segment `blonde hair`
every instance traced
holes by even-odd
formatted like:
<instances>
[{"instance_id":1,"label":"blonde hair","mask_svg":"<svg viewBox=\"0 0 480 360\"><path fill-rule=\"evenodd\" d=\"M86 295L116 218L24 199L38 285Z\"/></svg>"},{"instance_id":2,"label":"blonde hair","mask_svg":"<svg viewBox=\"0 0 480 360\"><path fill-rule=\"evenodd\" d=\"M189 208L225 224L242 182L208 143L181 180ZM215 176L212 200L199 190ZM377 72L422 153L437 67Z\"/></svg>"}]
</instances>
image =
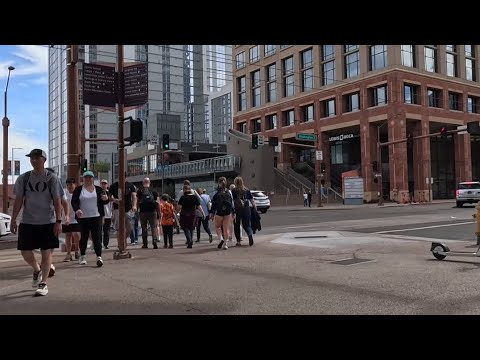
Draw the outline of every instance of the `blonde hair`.
<instances>
[{"instance_id":1,"label":"blonde hair","mask_svg":"<svg viewBox=\"0 0 480 360\"><path fill-rule=\"evenodd\" d=\"M243 192L248 190L244 185L243 178L239 176L234 179L235 188Z\"/></svg>"},{"instance_id":2,"label":"blonde hair","mask_svg":"<svg viewBox=\"0 0 480 360\"><path fill-rule=\"evenodd\" d=\"M183 193L186 194L191 192L191 186L189 185L184 185L183 188Z\"/></svg>"}]
</instances>

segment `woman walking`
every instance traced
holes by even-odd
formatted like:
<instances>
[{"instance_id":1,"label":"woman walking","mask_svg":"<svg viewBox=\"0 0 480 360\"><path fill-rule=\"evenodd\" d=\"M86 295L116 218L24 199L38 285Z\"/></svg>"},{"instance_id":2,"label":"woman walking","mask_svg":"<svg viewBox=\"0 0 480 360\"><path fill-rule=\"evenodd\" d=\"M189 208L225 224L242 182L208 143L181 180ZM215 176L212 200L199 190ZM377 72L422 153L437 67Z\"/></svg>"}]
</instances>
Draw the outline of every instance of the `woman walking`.
<instances>
[{"instance_id":1,"label":"woman walking","mask_svg":"<svg viewBox=\"0 0 480 360\"><path fill-rule=\"evenodd\" d=\"M91 234L92 240L97 258L96 266L100 267L104 264L101 256L102 252L101 234L102 228L102 218L104 215L104 205L108 204L109 200L107 195L102 193L103 191L101 187L94 185L94 174L90 170L83 173L84 185L78 187L74 190L71 202L74 211L80 225L81 234L80 245L80 265L86 265L86 251L89 235Z\"/></svg>"},{"instance_id":2,"label":"woman walking","mask_svg":"<svg viewBox=\"0 0 480 360\"><path fill-rule=\"evenodd\" d=\"M170 197L166 194L161 195L160 212L160 219L161 229L160 234L163 234L164 242L164 248L169 248L173 248L173 228L176 223L176 211L174 206L168 201Z\"/></svg>"},{"instance_id":3,"label":"woman walking","mask_svg":"<svg viewBox=\"0 0 480 360\"><path fill-rule=\"evenodd\" d=\"M205 216L198 197L192 190L190 185L183 185L183 194L179 200L178 205L180 212L180 225L184 231L187 242L187 248L192 248L193 242L193 232L195 227L196 217L196 211L198 210Z\"/></svg>"},{"instance_id":4,"label":"woman walking","mask_svg":"<svg viewBox=\"0 0 480 360\"><path fill-rule=\"evenodd\" d=\"M218 249L228 249L227 241L232 238L231 232L232 222L234 214L233 199L231 192L227 189L227 182L225 177L220 177L218 180L218 188L217 192L213 197L210 217L214 219L214 224L217 235L220 240L218 247ZM222 227L224 232L222 235Z\"/></svg>"},{"instance_id":5,"label":"woman walking","mask_svg":"<svg viewBox=\"0 0 480 360\"><path fill-rule=\"evenodd\" d=\"M241 246L240 227L240 222L247 234L249 239L249 246L252 246L254 244L252 228L251 227L251 209L255 207L255 202L251 193L249 189L244 186L243 179L240 177L236 177L234 180L235 188L232 192L235 207L236 217L234 223L234 228L235 236L237 241L236 246Z\"/></svg>"}]
</instances>

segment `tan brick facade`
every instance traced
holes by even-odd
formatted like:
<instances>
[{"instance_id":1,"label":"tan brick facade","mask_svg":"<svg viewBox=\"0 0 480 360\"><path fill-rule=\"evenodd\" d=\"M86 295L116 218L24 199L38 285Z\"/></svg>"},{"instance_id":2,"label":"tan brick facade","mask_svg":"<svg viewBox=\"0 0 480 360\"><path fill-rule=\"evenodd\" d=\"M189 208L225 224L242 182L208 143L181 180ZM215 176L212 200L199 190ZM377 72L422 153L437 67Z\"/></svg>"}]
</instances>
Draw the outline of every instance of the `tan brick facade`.
<instances>
[{"instance_id":1,"label":"tan brick facade","mask_svg":"<svg viewBox=\"0 0 480 360\"><path fill-rule=\"evenodd\" d=\"M474 74L477 81L465 80L465 45L456 45L457 77L447 76L446 51L445 45L437 45L437 73L426 72L425 67L424 45L415 45L415 67L402 66L402 48L398 45L386 45L387 66L373 71L369 71L371 59L369 46L359 45L359 75L349 79L345 78L345 65L344 46L335 44L335 83L322 87L322 45L296 45L280 50L280 45L276 45L276 53L268 57L264 57L264 45L258 45L260 57L258 61L249 64L249 49L255 45L242 45L234 48L233 58L234 78L234 109L233 128L241 131L241 124L246 122L247 133L254 133L254 120L261 119L261 133L266 136L278 136L280 141L295 142L295 133L316 133L320 139L315 145L322 150L327 169L325 179L328 186L330 182L329 174L332 163L329 138L347 133L360 136L361 172L365 186L365 201L377 200L378 185L373 180L372 162L377 159L378 127L386 142L405 139L409 132L416 136L437 132L442 125L451 130L470 121L480 121L480 113L467 113L467 96L480 97L479 46L472 46L476 56ZM430 139L414 140L413 149L413 162L408 160L406 143L391 145L388 149L388 190L391 198L399 202L408 197L410 192L417 199L432 199L432 186L426 183L426 178L432 177ZM470 135L454 135L454 182L472 180L472 161ZM293 55L295 95L287 97L282 96L283 83L282 60ZM313 66L313 89L302 92L302 51L312 48ZM276 63L277 102L267 102L267 66ZM252 88L251 73L260 69L261 91L261 105L252 108ZM297 147L284 144L277 160L279 168L290 166L292 154ZM387 104L378 106L372 105L374 87L387 86ZM246 79L246 109L239 112L238 79L244 75ZM347 112L346 95L359 92L360 107L358 111ZM405 84L416 86L417 105L405 103ZM428 106L427 89L438 89L440 107ZM314 121L303 122L303 107L312 103L314 107ZM335 99L335 115L326 117L324 112L325 100ZM459 110L449 110L449 92L459 94ZM273 114L277 115L277 129L267 129L267 117ZM295 121L292 125L284 124L284 113L293 109ZM236 55L245 52L246 66L236 69ZM320 162L316 161L316 175L320 178ZM415 188L409 190L409 177ZM476 111L480 112L480 102Z\"/></svg>"}]
</instances>

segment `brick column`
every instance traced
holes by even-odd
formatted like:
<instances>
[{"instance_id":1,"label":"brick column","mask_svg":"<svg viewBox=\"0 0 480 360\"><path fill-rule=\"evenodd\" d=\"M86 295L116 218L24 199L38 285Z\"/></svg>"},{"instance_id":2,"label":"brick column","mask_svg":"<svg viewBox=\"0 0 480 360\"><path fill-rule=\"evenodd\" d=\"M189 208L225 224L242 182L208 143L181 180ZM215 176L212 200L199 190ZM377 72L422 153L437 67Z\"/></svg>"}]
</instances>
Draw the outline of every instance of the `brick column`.
<instances>
[{"instance_id":1,"label":"brick column","mask_svg":"<svg viewBox=\"0 0 480 360\"><path fill-rule=\"evenodd\" d=\"M472 181L472 167L471 144L470 134L459 135L455 134L454 137L455 159L455 175L456 185L460 182L467 181Z\"/></svg>"},{"instance_id":2,"label":"brick column","mask_svg":"<svg viewBox=\"0 0 480 360\"><path fill-rule=\"evenodd\" d=\"M407 147L406 143L398 143L400 144L389 145L389 160L390 194L390 198L395 201L402 203L409 200L408 185L408 168ZM406 122L405 117L401 115L391 116L389 121L388 130L388 136L389 142L406 138Z\"/></svg>"},{"instance_id":3,"label":"brick column","mask_svg":"<svg viewBox=\"0 0 480 360\"><path fill-rule=\"evenodd\" d=\"M413 147L414 190L414 197L417 202L428 202L431 198L431 194L429 195L431 185L427 184L426 179L431 177L431 173L430 168L431 164L430 159L431 159L430 146L430 138L422 138L424 139L414 140ZM428 117L426 117L420 121L416 122L412 132L413 136L425 135L429 134L429 124Z\"/></svg>"},{"instance_id":4,"label":"brick column","mask_svg":"<svg viewBox=\"0 0 480 360\"><path fill-rule=\"evenodd\" d=\"M377 130L378 124L372 123L368 123L368 119L361 119L360 128L361 158L361 175L364 180L364 198L367 203L378 200L378 184L374 183L373 162L377 160Z\"/></svg>"},{"instance_id":5,"label":"brick column","mask_svg":"<svg viewBox=\"0 0 480 360\"><path fill-rule=\"evenodd\" d=\"M329 137L327 133L323 132L323 133L317 130L318 139L317 148L318 150L322 150L323 154L323 161L315 161L315 172L316 178L320 185L320 180L323 178L325 181L325 187L330 186L330 163L331 165L330 152ZM323 177L320 176L321 172L320 171L320 163L325 163L326 171Z\"/></svg>"}]
</instances>

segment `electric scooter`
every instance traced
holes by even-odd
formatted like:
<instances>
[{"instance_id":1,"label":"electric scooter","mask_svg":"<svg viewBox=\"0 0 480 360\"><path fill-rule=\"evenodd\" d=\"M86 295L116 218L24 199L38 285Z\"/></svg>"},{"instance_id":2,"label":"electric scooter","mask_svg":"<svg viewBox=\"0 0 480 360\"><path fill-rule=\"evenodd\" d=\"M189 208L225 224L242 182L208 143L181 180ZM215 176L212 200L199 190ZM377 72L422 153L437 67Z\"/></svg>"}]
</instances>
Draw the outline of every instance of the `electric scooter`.
<instances>
[{"instance_id":1,"label":"electric scooter","mask_svg":"<svg viewBox=\"0 0 480 360\"><path fill-rule=\"evenodd\" d=\"M431 248L430 250L435 258L439 260L443 260L447 256L467 256L480 257L480 245L476 252L466 251L452 251L445 245L441 243L437 242L432 242Z\"/></svg>"}]
</instances>

